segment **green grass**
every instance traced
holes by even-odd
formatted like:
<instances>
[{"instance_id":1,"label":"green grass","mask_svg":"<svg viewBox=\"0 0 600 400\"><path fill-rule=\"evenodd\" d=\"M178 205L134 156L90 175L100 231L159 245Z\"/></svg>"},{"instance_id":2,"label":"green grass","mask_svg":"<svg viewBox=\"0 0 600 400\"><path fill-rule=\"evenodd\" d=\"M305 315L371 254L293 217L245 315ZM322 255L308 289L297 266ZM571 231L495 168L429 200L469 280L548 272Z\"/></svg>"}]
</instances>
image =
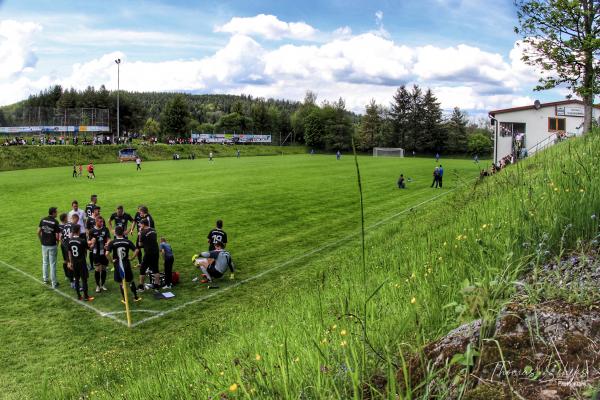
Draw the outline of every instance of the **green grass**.
<instances>
[{"instance_id":1,"label":"green grass","mask_svg":"<svg viewBox=\"0 0 600 400\"><path fill-rule=\"evenodd\" d=\"M0 171L33 168L43 168L59 166L72 166L74 162L85 165L91 161L97 164L118 162L118 150L122 148L133 147L137 149L138 153L143 161L172 160L173 153L179 153L180 157L186 159L193 153L199 158L206 158L211 150L216 157L231 157L236 155L236 150L240 149L242 156L255 156L287 154L302 154L307 152L304 146L288 146L252 145L236 146L212 145L140 145L130 146L103 145L99 146L74 146L70 145L62 146L0 146Z\"/></svg>"},{"instance_id":2,"label":"green grass","mask_svg":"<svg viewBox=\"0 0 600 400\"><path fill-rule=\"evenodd\" d=\"M222 217L231 240L229 248L240 270L235 281L222 285L222 294L130 329L78 306L0 264L4 275L0 285L0 335L11 343L0 348L1 393L8 398L220 398L359 398L370 390L374 396L412 398L417 395L391 382L383 395L365 386L373 374L394 378L403 356L468 319L492 316L512 290L510 283L521 270L598 234L598 221L591 218L600 203L599 176L595 158L600 151L597 135L564 143L476 185L477 166L467 160L442 160L446 170L444 190L429 189L433 160L359 158L365 206L367 280L363 280L359 233L360 215L354 163L349 156L338 162L331 156L294 156L219 160L211 166L205 160L145 163L143 173L137 175L131 165L105 165L98 169L98 181L72 181L66 168L0 173L0 259L38 277L40 271L39 249L34 236L36 224L49 205L67 206L72 198L85 199L94 191L106 213L119 202L129 209L146 202L156 220L159 233L172 241L183 284L176 289L177 298L165 303L145 298L140 307L162 310L214 292L191 284L190 254L204 246L204 237L216 218ZM120 309L114 283L93 305L109 310ZM223 291L225 287L293 259L298 259L259 279ZM415 180L405 192L395 189L394 183L400 171ZM458 188L452 193L416 207L433 196ZM416 389L421 379L407 385ZM464 287L478 288L465 293Z\"/></svg>"}]
</instances>

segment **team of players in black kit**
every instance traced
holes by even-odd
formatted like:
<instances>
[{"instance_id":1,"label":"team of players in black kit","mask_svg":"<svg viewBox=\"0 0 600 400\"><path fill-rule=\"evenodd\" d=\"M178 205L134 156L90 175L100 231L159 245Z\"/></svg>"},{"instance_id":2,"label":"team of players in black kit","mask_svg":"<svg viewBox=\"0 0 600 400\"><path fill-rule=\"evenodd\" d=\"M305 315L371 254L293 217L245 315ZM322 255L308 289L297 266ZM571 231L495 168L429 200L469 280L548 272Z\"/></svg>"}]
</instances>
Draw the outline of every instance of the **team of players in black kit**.
<instances>
[{"instance_id":1,"label":"team of players in black kit","mask_svg":"<svg viewBox=\"0 0 600 400\"><path fill-rule=\"evenodd\" d=\"M137 292L152 288L156 291L162 288L171 289L172 283L174 258L172 249L165 238L161 238L159 243L154 221L146 206L140 205L134 217L124 211L123 206L118 206L116 211L110 217L107 227L101 213L101 209L97 204L97 196L92 194L91 201L85 208L85 213L79 210L77 201L72 202L73 209L67 214L61 214L58 227L65 274L70 281L80 300L91 301L95 298L89 295L88 286L89 271L94 270L97 293L108 290L105 285L109 259L114 263L114 280L119 283L121 294L124 302L123 279L129 283L136 302L142 300ZM218 264L219 252L227 253L227 260L231 260L230 255L223 250L227 242L227 235L222 229L222 221L218 220L217 227L208 234L209 252L203 253L213 267ZM135 284L131 263L136 257L139 263L139 286ZM159 271L159 260L161 253L164 260L164 272L162 281ZM127 238L134 233L137 229L137 239L135 244ZM202 268L205 273L201 282L211 281L211 276ZM152 283L147 285L145 281L146 275L151 275ZM86 260L89 250L89 266ZM231 262L229 266L233 273L233 266ZM112 240L110 230L115 235Z\"/></svg>"}]
</instances>

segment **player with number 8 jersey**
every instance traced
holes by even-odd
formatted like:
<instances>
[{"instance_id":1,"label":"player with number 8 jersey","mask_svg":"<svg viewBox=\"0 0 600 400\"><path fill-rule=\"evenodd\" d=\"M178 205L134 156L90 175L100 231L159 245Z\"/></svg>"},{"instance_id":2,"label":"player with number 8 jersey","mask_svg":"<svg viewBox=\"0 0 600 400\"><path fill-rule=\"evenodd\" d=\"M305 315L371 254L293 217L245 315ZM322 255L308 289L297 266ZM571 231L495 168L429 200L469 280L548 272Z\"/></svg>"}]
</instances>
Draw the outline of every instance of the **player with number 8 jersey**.
<instances>
[{"instance_id":1,"label":"player with number 8 jersey","mask_svg":"<svg viewBox=\"0 0 600 400\"><path fill-rule=\"evenodd\" d=\"M79 237L81 228L79 225L73 225L71 234L71 238L67 242L67 246L69 258L69 262L68 267L72 272L77 297L81 300L91 301L95 298L88 296L88 270L86 264L86 259L88 244L85 238ZM82 289L83 293L83 299L80 293ZM80 286L80 279L82 284Z\"/></svg>"}]
</instances>

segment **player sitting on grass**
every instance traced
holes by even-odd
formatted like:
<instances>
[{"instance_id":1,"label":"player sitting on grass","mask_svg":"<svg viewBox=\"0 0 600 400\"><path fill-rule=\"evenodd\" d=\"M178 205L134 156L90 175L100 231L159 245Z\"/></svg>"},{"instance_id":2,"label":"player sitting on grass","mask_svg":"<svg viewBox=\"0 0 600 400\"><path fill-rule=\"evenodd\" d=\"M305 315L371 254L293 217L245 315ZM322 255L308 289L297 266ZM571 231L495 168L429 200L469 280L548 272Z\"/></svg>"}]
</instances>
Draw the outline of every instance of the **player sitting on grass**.
<instances>
[{"instance_id":1,"label":"player sitting on grass","mask_svg":"<svg viewBox=\"0 0 600 400\"><path fill-rule=\"evenodd\" d=\"M129 283L136 302L142 300L137 294L136 284L135 284L129 256L129 250L136 251L136 246L131 241L124 237L124 228L121 224L115 227L115 239L109 243L106 252L107 258L112 250L112 260L115 267L114 272L114 280L120 284L120 289L122 297L122 302L124 302L123 278Z\"/></svg>"},{"instance_id":2,"label":"player sitting on grass","mask_svg":"<svg viewBox=\"0 0 600 400\"><path fill-rule=\"evenodd\" d=\"M223 276L227 269L230 269L232 280L234 276L234 265L230 253L224 250L222 242L217 242L215 245L215 250L201 253L201 258L197 255L193 255L193 262L202 272L204 276L200 281L200 283L206 283L211 282L215 279L219 279Z\"/></svg>"}]
</instances>

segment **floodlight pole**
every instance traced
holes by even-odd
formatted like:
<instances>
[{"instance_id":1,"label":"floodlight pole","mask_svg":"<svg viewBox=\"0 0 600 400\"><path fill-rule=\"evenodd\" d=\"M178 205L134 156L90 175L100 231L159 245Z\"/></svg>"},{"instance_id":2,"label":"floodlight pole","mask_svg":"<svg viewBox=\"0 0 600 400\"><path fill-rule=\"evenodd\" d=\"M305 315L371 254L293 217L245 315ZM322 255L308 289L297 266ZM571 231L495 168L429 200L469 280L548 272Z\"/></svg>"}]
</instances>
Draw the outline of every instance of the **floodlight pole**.
<instances>
[{"instance_id":1,"label":"floodlight pole","mask_svg":"<svg viewBox=\"0 0 600 400\"><path fill-rule=\"evenodd\" d=\"M117 79L117 144L119 144L120 128L120 100L119 96L120 90L120 67L121 59L116 59L115 62L117 65L118 72Z\"/></svg>"}]
</instances>

